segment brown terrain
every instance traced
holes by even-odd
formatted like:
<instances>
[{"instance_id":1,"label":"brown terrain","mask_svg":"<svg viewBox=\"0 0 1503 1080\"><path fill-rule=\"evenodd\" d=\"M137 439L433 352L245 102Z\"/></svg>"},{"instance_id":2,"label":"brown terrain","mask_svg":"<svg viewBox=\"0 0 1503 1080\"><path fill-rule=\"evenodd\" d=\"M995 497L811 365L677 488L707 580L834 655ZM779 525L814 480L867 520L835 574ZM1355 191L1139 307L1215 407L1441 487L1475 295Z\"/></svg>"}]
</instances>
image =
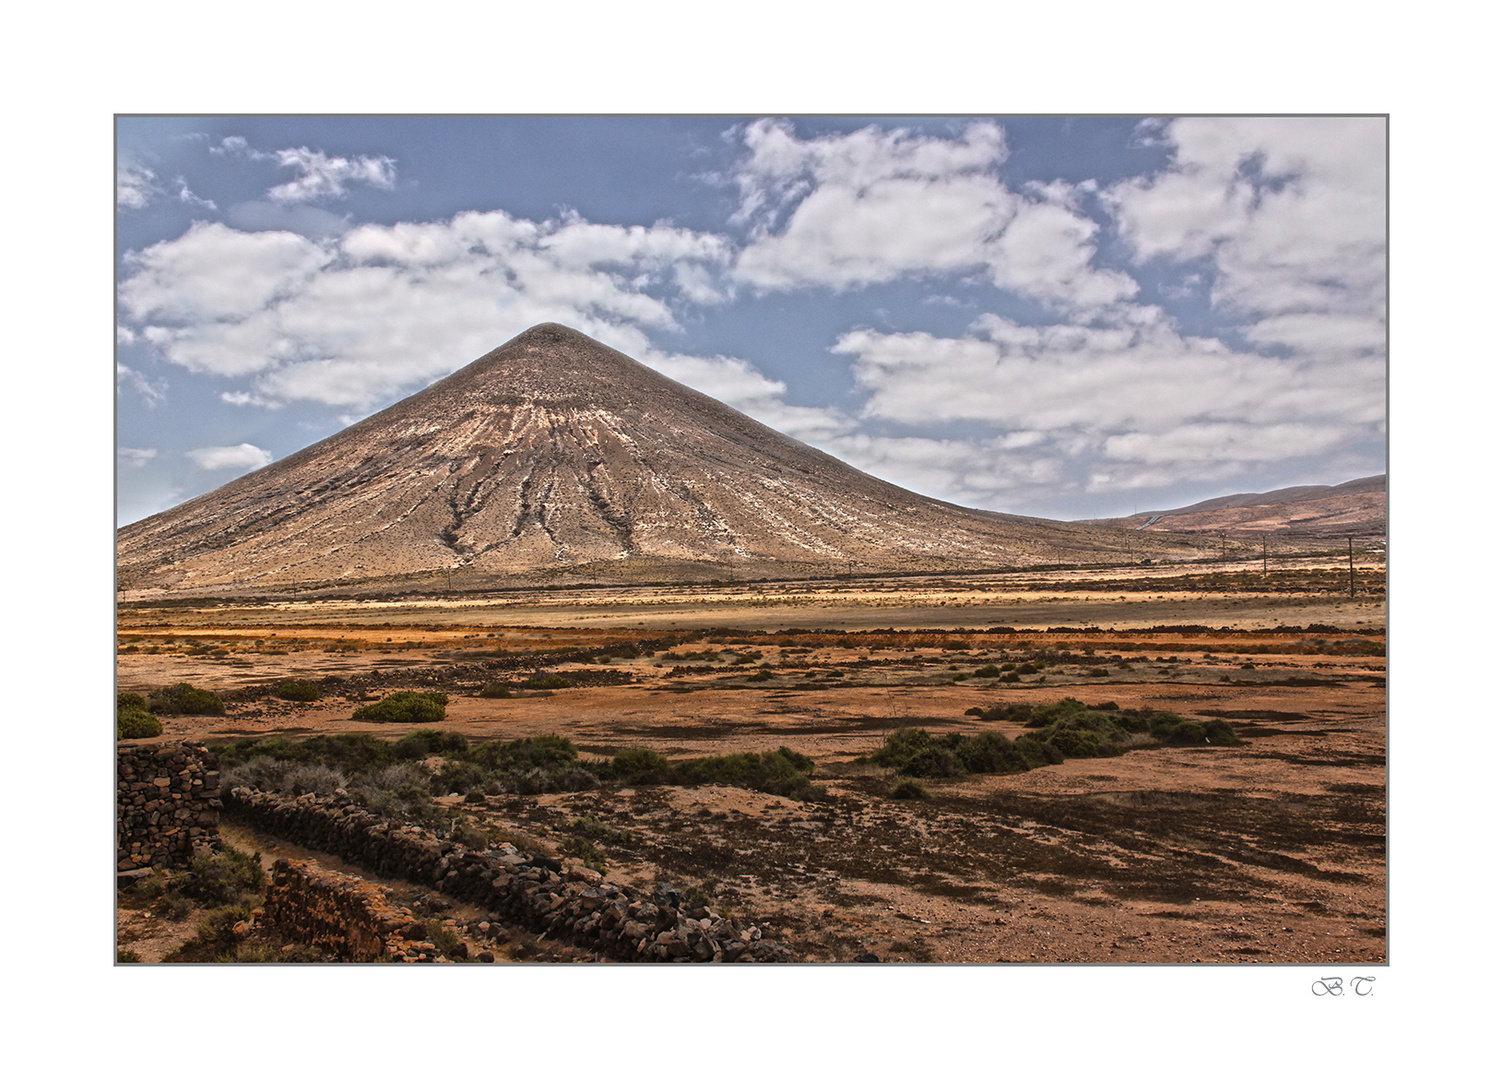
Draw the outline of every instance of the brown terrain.
<instances>
[{"instance_id":1,"label":"brown terrain","mask_svg":"<svg viewBox=\"0 0 1503 1080\"><path fill-rule=\"evenodd\" d=\"M224 696L225 716L163 716L163 740L192 739L220 747L251 738L362 732L393 740L421 725L463 735L471 747L545 735L570 739L586 762L644 748L678 761L785 746L813 760L813 790L796 799L737 786L597 783L578 791L437 793L445 826L558 853L588 851L612 882L696 889L722 914L761 923L801 960L1021 963L1377 963L1387 961L1386 577L1378 483L1196 507L1113 525L1051 522L951 507L878 481L676 384L570 329L545 324L403 402L289 458L119 532L117 686L142 695L184 681ZM977 714L1006 703L1045 705L1065 699L1230 723L1237 745L1161 745L1139 737L1120 756L1073 758L1026 772L924 779L932 798L895 798L902 777L869 759L895 730L1023 736L1021 723ZM164 958L192 929L139 906L122 905L118 940L147 960ZM400 689L446 692L446 718L423 725L354 721L354 710ZM224 835L236 847L357 869L229 823ZM515 930L498 960L590 959ZM318 701L283 701L273 689L289 678L317 683ZM390 881L393 894L443 909L414 886ZM1314 509L1327 528L1282 529ZM451 911L457 933L484 913Z\"/></svg>"},{"instance_id":2,"label":"brown terrain","mask_svg":"<svg viewBox=\"0 0 1503 1080\"><path fill-rule=\"evenodd\" d=\"M477 743L548 734L571 738L587 759L644 746L678 759L787 746L814 759L822 796L805 802L733 787L602 786L588 791L439 800L455 818L559 849L584 821L597 822L609 881L700 888L727 912L764 923L806 961L1079 962L1382 962L1386 960L1386 765L1383 565L1367 560L1353 577L1341 561L1306 560L1261 574L1260 563L1083 581L1067 572L767 587L545 592L475 600L243 603L121 608L119 688L140 692L183 680L221 692L229 705L226 717L166 717L164 737L225 741L255 736L361 731L392 739L412 727L351 721L356 704L404 688L447 691L451 700L442 727ZM892 771L859 762L901 726L943 732L1023 734L1019 725L968 716L966 710L1011 702L1048 703L1067 697L1228 720L1242 745L1146 748L1007 775L928 780L932 801L895 801ZM568 677L571 687L478 697L485 684L542 673ZM322 681L324 700L303 705L274 698L268 689L287 676ZM981 667L1034 659L1042 668L1012 684L973 675ZM241 836L241 846L286 853L275 838Z\"/></svg>"}]
</instances>

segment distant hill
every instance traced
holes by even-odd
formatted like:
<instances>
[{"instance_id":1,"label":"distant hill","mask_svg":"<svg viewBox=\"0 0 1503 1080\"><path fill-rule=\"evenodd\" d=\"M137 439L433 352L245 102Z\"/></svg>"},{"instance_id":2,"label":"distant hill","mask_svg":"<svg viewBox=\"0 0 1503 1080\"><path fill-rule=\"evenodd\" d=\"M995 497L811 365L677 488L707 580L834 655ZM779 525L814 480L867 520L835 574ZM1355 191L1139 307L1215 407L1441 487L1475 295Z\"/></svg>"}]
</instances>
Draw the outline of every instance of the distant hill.
<instances>
[{"instance_id":1,"label":"distant hill","mask_svg":"<svg viewBox=\"0 0 1503 1080\"><path fill-rule=\"evenodd\" d=\"M116 533L120 588L283 590L335 585L374 589L452 579L457 588L515 579L612 578L625 581L1122 562L1130 558L1187 559L1202 554L1195 540L967 509L921 496L875 478L705 396L570 328L543 323L426 389L302 451Z\"/></svg>"},{"instance_id":2,"label":"distant hill","mask_svg":"<svg viewBox=\"0 0 1503 1080\"><path fill-rule=\"evenodd\" d=\"M1387 475L1376 475L1332 486L1313 485L1285 488L1263 493L1246 493L1213 498L1186 507L1143 513L1121 518L1095 519L1086 523L1151 532L1242 535L1267 534L1304 538L1383 537L1386 533Z\"/></svg>"}]
</instances>

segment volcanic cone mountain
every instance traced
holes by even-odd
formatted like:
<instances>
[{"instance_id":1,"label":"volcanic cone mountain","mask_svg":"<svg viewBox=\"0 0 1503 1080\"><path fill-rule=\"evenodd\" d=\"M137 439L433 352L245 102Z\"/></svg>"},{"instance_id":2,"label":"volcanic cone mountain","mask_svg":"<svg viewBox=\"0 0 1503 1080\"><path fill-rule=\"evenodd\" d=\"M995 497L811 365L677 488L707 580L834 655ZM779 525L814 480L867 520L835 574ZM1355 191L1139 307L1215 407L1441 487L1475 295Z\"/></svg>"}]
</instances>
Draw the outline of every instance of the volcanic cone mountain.
<instances>
[{"instance_id":1,"label":"volcanic cone mountain","mask_svg":"<svg viewBox=\"0 0 1503 1080\"><path fill-rule=\"evenodd\" d=\"M325 585L384 587L449 579L455 588L543 576L604 577L631 580L1123 561L1131 554L1192 555L1181 539L1132 537L1119 530L975 511L925 498L868 475L663 376L571 328L543 323L426 389L300 452L117 533L120 587L279 589Z\"/></svg>"}]
</instances>

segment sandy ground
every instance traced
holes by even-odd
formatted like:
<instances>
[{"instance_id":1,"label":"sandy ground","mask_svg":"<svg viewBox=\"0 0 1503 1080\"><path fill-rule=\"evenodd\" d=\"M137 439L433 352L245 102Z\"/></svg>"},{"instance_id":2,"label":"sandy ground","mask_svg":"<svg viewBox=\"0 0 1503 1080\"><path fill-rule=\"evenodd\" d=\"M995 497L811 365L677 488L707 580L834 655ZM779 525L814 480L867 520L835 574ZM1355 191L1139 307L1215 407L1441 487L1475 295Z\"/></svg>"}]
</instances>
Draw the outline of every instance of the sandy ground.
<instances>
[{"instance_id":1,"label":"sandy ground","mask_svg":"<svg viewBox=\"0 0 1503 1080\"><path fill-rule=\"evenodd\" d=\"M1386 959L1386 670L1381 592L1211 591L1144 574L1112 592L1061 579L1036 587L975 589L952 582L812 586L802 597L741 589L606 597L587 594L456 602L121 609L119 687L139 691L183 680L231 694L228 717L167 718L167 737L225 738L256 734L367 730L392 738L406 731L349 719L357 701L406 686L446 688L451 700L444 727L480 741L551 733L570 737L588 758L642 745L676 758L787 746L814 758L825 797L803 803L728 787L611 789L530 797L498 796L454 812L560 843L586 814L612 830L602 847L612 879L646 884L659 877L705 890L724 911L767 923L807 961L848 961L867 953L888 961L1158 963L1381 962ZM1021 727L965 716L967 709L1011 701L1051 702L1065 696L1227 719L1245 741L1238 747L1144 749L1012 775L929 781L932 801L892 800L890 773L855 762L897 727L1020 735ZM497 699L472 696L480 683L540 669L603 683ZM277 700L258 690L281 678L341 676L347 692L307 706ZM1018 660L1046 649L1055 655L1043 672L1009 684L971 674L984 664ZM557 659L574 650L656 638L654 656ZM893 634L821 633L892 628Z\"/></svg>"}]
</instances>

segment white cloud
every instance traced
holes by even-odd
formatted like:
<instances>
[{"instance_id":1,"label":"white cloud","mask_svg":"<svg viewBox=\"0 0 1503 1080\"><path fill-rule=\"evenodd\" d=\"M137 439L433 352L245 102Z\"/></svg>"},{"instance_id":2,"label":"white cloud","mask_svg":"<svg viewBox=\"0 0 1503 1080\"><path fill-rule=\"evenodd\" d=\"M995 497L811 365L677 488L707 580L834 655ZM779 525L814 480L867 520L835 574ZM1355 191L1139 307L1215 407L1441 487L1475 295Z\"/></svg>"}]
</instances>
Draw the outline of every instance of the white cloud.
<instances>
[{"instance_id":1,"label":"white cloud","mask_svg":"<svg viewBox=\"0 0 1503 1080\"><path fill-rule=\"evenodd\" d=\"M750 241L735 263L735 277L761 290L780 290L812 285L841 289L889 281L903 276L985 271L999 288L1062 307L1094 308L1134 295L1138 286L1128 275L1094 268L1096 224L1080 212L1074 201L1095 186L1030 185L1025 194L1008 189L994 173L1007 154L1003 131L993 123L976 122L952 139L868 128L851 134L799 140L790 124L763 120L748 126L742 137L749 152L735 176L742 197L737 219L754 222Z\"/></svg>"},{"instance_id":2,"label":"white cloud","mask_svg":"<svg viewBox=\"0 0 1503 1080\"><path fill-rule=\"evenodd\" d=\"M217 210L217 206L212 200L200 197L191 191L184 177L178 175L173 182L177 185L177 196L179 201L191 207Z\"/></svg>"},{"instance_id":3,"label":"white cloud","mask_svg":"<svg viewBox=\"0 0 1503 1080\"><path fill-rule=\"evenodd\" d=\"M1383 439L1385 408L1383 359L1368 355L1316 361L1298 357L1278 359L1232 350L1216 340L1184 337L1149 309L1136 308L1137 323L1090 326L1026 326L990 314L977 320L972 337L945 338L923 333L887 334L864 329L842 335L833 350L852 357L855 377L868 394L862 416L919 429L964 420L997 430L1002 441L937 445L922 472L918 444L909 444L910 458L899 475L925 479L925 490L989 495L989 505L1002 505L1040 478L1000 469L979 483L977 469L956 445L1013 451L1032 446L1025 459L1058 461L1068 477L1059 483L1080 488L1090 473L1125 486L1133 475L1188 481L1230 476L1265 463L1340 454ZM856 442L855 449L868 462L876 452Z\"/></svg>"},{"instance_id":4,"label":"white cloud","mask_svg":"<svg viewBox=\"0 0 1503 1080\"><path fill-rule=\"evenodd\" d=\"M249 443L242 443L235 446L206 447L185 451L186 456L202 469L208 471L231 469L249 471L263 467L275 460L270 453Z\"/></svg>"},{"instance_id":5,"label":"white cloud","mask_svg":"<svg viewBox=\"0 0 1503 1080\"><path fill-rule=\"evenodd\" d=\"M978 173L1002 162L1007 154L1003 129L989 122L973 122L958 140L916 136L904 128L886 132L874 125L850 134L799 140L791 123L766 119L751 123L741 135L750 155L739 167L735 179L741 191L741 205L736 215L740 221L760 217L768 224L779 206L803 194L812 186L834 183L862 190L881 181L897 179L940 180L959 174Z\"/></svg>"},{"instance_id":6,"label":"white cloud","mask_svg":"<svg viewBox=\"0 0 1503 1080\"><path fill-rule=\"evenodd\" d=\"M1368 343L1384 313L1386 261L1386 129L1382 117L1286 117L1282 118L1194 118L1174 120L1162 127L1163 137L1174 150L1173 164L1164 174L1121 182L1104 194L1139 260L1211 258L1217 271L1211 297L1226 310L1261 317L1316 314L1339 315L1368 322L1355 336ZM1275 329L1266 327L1259 340L1304 345L1303 327L1289 340L1277 338Z\"/></svg>"},{"instance_id":7,"label":"white cloud","mask_svg":"<svg viewBox=\"0 0 1503 1080\"><path fill-rule=\"evenodd\" d=\"M256 406L274 410L282 407L282 402L245 391L226 391L219 394L220 399L231 405L242 406Z\"/></svg>"},{"instance_id":8,"label":"white cloud","mask_svg":"<svg viewBox=\"0 0 1503 1080\"><path fill-rule=\"evenodd\" d=\"M1135 295L1138 284L1124 272L1099 270L1091 266L1097 225L1054 199L1040 202L1022 203L1005 232L995 242L990 259L992 280L999 288L1046 300L1086 308L1104 307Z\"/></svg>"},{"instance_id":9,"label":"white cloud","mask_svg":"<svg viewBox=\"0 0 1503 1080\"><path fill-rule=\"evenodd\" d=\"M737 408L749 403L781 398L786 392L786 384L765 377L744 360L722 357L706 358L674 354L664 354L650 350L635 358L665 375Z\"/></svg>"},{"instance_id":10,"label":"white cloud","mask_svg":"<svg viewBox=\"0 0 1503 1080\"><path fill-rule=\"evenodd\" d=\"M782 231L758 236L742 253L736 264L736 276L757 288L786 289L811 284L842 288L891 280L907 273L952 272L976 268L988 262L987 244L999 236L1016 211L1015 200L995 179L979 176L961 176L944 179L882 179L863 188L837 183L822 184L800 200Z\"/></svg>"},{"instance_id":11,"label":"white cloud","mask_svg":"<svg viewBox=\"0 0 1503 1080\"><path fill-rule=\"evenodd\" d=\"M1253 323L1243 331L1248 339L1259 344L1284 344L1300 352L1333 355L1349 352L1370 352L1384 350L1386 343L1386 318L1347 314L1316 312L1303 312L1273 316Z\"/></svg>"},{"instance_id":12,"label":"white cloud","mask_svg":"<svg viewBox=\"0 0 1503 1080\"><path fill-rule=\"evenodd\" d=\"M153 406L165 400L165 387L161 385L153 385L144 375L121 362L117 361L117 396L122 387L128 386L139 394L148 406Z\"/></svg>"},{"instance_id":13,"label":"white cloud","mask_svg":"<svg viewBox=\"0 0 1503 1080\"><path fill-rule=\"evenodd\" d=\"M129 161L117 162L117 210L132 210L144 208L154 195L161 193L161 189L152 170L140 163Z\"/></svg>"},{"instance_id":14,"label":"white cloud","mask_svg":"<svg viewBox=\"0 0 1503 1080\"><path fill-rule=\"evenodd\" d=\"M127 329L156 348L164 359L189 369L229 377L257 376L252 383L225 390L231 404L266 404L301 399L360 409L430 382L540 321L560 321L641 357L650 347L642 328L676 329L675 305L719 295L714 280L729 257L723 239L670 226L628 227L595 225L573 216L539 224L497 212L465 212L448 221L359 226L335 237L314 239L287 232L242 232L221 224L197 224L183 236L130 255L119 295Z\"/></svg>"},{"instance_id":15,"label":"white cloud","mask_svg":"<svg viewBox=\"0 0 1503 1080\"><path fill-rule=\"evenodd\" d=\"M305 238L286 232L244 233L218 223L196 222L184 235L126 256L127 275L120 288L120 299L125 312L138 323L153 320L180 323L231 321L249 316L307 283L330 258L329 253Z\"/></svg>"},{"instance_id":16,"label":"white cloud","mask_svg":"<svg viewBox=\"0 0 1503 1080\"><path fill-rule=\"evenodd\" d=\"M251 150L248 141L243 136L233 135L222 139L219 145L209 147L209 152L216 155L227 156L262 156Z\"/></svg>"},{"instance_id":17,"label":"white cloud","mask_svg":"<svg viewBox=\"0 0 1503 1080\"><path fill-rule=\"evenodd\" d=\"M133 468L141 468L156 456L157 450L149 448L137 448L119 447L117 451L117 457L123 466Z\"/></svg>"},{"instance_id":18,"label":"white cloud","mask_svg":"<svg viewBox=\"0 0 1503 1080\"><path fill-rule=\"evenodd\" d=\"M983 316L976 328L987 337L941 338L924 333L884 334L864 329L841 336L834 351L853 356L855 377L869 392L865 415L912 424L932 423L942 419L981 419L1005 428L1167 431L1192 419L1211 418L1272 424L1315 416L1335 423L1352 416L1364 423L1383 405L1381 366L1368 361L1347 365L1319 364L1233 352L1216 340L1181 337L1164 323L1123 327L1023 326L996 316Z\"/></svg>"},{"instance_id":19,"label":"white cloud","mask_svg":"<svg viewBox=\"0 0 1503 1080\"><path fill-rule=\"evenodd\" d=\"M297 174L293 179L268 190L267 195L274 205L285 206L347 196L351 184L366 184L389 190L394 187L396 178L396 161L382 154L353 157L330 156L322 150L311 150L307 146L269 151L256 150L243 136L234 135L223 138L218 145L209 147L209 153L222 157L252 161L274 161L279 167L293 169Z\"/></svg>"},{"instance_id":20,"label":"white cloud","mask_svg":"<svg viewBox=\"0 0 1503 1080\"><path fill-rule=\"evenodd\" d=\"M1061 458L1040 452L1047 438L1039 432L1020 432L989 438L947 439L916 436L885 437L856 432L827 441L827 450L854 466L897 485L965 506L1016 506L1033 498L1056 495L1070 483Z\"/></svg>"},{"instance_id":21,"label":"white cloud","mask_svg":"<svg viewBox=\"0 0 1503 1080\"><path fill-rule=\"evenodd\" d=\"M266 192L269 198L278 203L295 203L345 197L351 183L362 183L386 189L393 188L395 181L395 161L385 156L364 156L356 158L329 157L323 151L301 148L277 150L275 157L281 166L295 169L299 176Z\"/></svg>"}]
</instances>

